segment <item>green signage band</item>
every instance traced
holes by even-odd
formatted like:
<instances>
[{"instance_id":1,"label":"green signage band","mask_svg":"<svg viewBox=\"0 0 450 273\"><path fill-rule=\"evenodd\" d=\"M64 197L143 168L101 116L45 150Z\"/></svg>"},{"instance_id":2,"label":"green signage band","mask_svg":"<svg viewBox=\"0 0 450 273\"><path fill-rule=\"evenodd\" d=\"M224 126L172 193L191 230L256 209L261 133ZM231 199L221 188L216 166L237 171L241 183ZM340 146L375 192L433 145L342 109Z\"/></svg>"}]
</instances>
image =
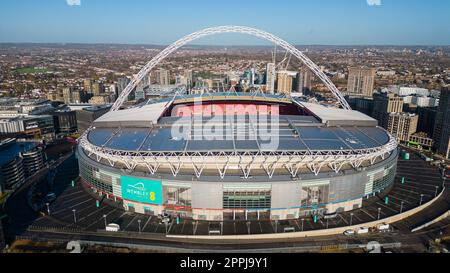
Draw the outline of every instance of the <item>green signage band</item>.
<instances>
[{"instance_id":1,"label":"green signage band","mask_svg":"<svg viewBox=\"0 0 450 273\"><path fill-rule=\"evenodd\" d=\"M135 201L149 204L162 205L163 201L162 194L162 185L161 181L139 178L130 177L126 176L121 176L121 181L122 197L126 200Z\"/></svg>"}]
</instances>

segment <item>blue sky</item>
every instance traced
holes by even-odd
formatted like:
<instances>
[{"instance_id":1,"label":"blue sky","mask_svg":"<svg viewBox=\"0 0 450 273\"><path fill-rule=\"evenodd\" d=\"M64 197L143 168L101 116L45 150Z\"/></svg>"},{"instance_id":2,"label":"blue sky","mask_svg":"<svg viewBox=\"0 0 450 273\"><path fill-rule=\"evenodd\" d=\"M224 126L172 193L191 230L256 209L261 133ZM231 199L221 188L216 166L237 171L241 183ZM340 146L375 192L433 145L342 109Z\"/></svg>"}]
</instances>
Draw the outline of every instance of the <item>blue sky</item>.
<instances>
[{"instance_id":1,"label":"blue sky","mask_svg":"<svg viewBox=\"0 0 450 273\"><path fill-rule=\"evenodd\" d=\"M385 44L390 45L450 45L450 21L447 16L450 9L450 1L442 0L47 0L46 0L0 0L0 42L47 42L70 43L100 43L167 44L187 34L206 27L222 25L244 25L266 30L294 44L359 45ZM225 34L198 40L195 44L265 44L264 41L241 35ZM381 5L369 5L367 1L381 1ZM80 5L68 5L77 1L81 1Z\"/></svg>"}]
</instances>

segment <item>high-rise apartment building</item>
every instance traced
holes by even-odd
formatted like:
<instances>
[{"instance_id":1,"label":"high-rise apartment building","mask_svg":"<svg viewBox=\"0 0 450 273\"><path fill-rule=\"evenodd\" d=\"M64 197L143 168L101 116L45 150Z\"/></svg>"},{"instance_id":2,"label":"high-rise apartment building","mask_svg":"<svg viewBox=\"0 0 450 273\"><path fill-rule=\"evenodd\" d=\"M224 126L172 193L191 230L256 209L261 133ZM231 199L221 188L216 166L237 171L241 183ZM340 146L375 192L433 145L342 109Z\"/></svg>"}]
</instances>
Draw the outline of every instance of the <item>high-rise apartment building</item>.
<instances>
[{"instance_id":1,"label":"high-rise apartment building","mask_svg":"<svg viewBox=\"0 0 450 273\"><path fill-rule=\"evenodd\" d=\"M418 120L418 116L414 114L404 113L391 113L389 115L387 129L393 136L397 137L399 141L404 142L408 142L412 134L416 133L417 129Z\"/></svg>"},{"instance_id":2,"label":"high-rise apartment building","mask_svg":"<svg viewBox=\"0 0 450 273\"><path fill-rule=\"evenodd\" d=\"M434 141L434 148L438 153L444 155L448 160L450 157L450 87L448 86L441 90L440 100L439 105L438 111L436 117L436 122L433 135Z\"/></svg>"},{"instance_id":3,"label":"high-rise apartment building","mask_svg":"<svg viewBox=\"0 0 450 273\"><path fill-rule=\"evenodd\" d=\"M293 80L296 76L296 72L286 71L281 71L277 73L277 92L280 93L290 95L293 89Z\"/></svg>"},{"instance_id":4,"label":"high-rise apartment building","mask_svg":"<svg viewBox=\"0 0 450 273\"><path fill-rule=\"evenodd\" d=\"M184 77L186 78L186 82L187 88L189 88L193 87L193 71L191 70L185 70L184 73Z\"/></svg>"},{"instance_id":5,"label":"high-rise apartment building","mask_svg":"<svg viewBox=\"0 0 450 273\"><path fill-rule=\"evenodd\" d=\"M304 67L302 67L297 75L296 81L297 85L296 90L298 93L305 94L310 94L311 89L312 75L310 70Z\"/></svg>"},{"instance_id":6,"label":"high-rise apartment building","mask_svg":"<svg viewBox=\"0 0 450 273\"><path fill-rule=\"evenodd\" d=\"M160 69L155 72L156 79L156 84L161 85L170 85L170 74L168 70L162 69Z\"/></svg>"},{"instance_id":7,"label":"high-rise apartment building","mask_svg":"<svg viewBox=\"0 0 450 273\"><path fill-rule=\"evenodd\" d=\"M389 93L374 93L373 96L373 108L372 117L378 120L380 126L386 129L389 116L390 113L403 113L403 99L395 94Z\"/></svg>"},{"instance_id":8,"label":"high-rise apartment building","mask_svg":"<svg viewBox=\"0 0 450 273\"><path fill-rule=\"evenodd\" d=\"M266 67L266 91L269 93L273 94L275 91L275 82L276 72L276 68L274 63L268 63Z\"/></svg>"},{"instance_id":9,"label":"high-rise apartment building","mask_svg":"<svg viewBox=\"0 0 450 273\"><path fill-rule=\"evenodd\" d=\"M371 97L374 89L374 85L376 72L376 69L370 68L349 68L348 84L347 89L347 93L350 95L358 95L366 97Z\"/></svg>"},{"instance_id":10,"label":"high-rise apartment building","mask_svg":"<svg viewBox=\"0 0 450 273\"><path fill-rule=\"evenodd\" d=\"M434 130L436 122L438 110L439 110L438 107L418 107L417 110L417 115L419 116L418 131L418 132L422 132L426 133L428 137L433 138L434 134Z\"/></svg>"},{"instance_id":11,"label":"high-rise apartment building","mask_svg":"<svg viewBox=\"0 0 450 273\"><path fill-rule=\"evenodd\" d=\"M66 104L70 104L73 100L72 87L64 87L62 90L64 103Z\"/></svg>"}]
</instances>

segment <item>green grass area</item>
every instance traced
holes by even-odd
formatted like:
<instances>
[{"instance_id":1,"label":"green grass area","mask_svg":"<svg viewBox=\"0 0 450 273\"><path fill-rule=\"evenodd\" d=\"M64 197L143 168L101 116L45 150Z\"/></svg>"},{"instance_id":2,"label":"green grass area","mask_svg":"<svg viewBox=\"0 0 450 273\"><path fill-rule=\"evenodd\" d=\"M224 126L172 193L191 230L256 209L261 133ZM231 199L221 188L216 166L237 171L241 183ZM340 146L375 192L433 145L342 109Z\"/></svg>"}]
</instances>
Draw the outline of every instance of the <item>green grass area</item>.
<instances>
[{"instance_id":1,"label":"green grass area","mask_svg":"<svg viewBox=\"0 0 450 273\"><path fill-rule=\"evenodd\" d=\"M32 74L41 73L45 73L49 71L47 68L38 68L30 67L27 67L23 68L19 68L14 71L20 74Z\"/></svg>"}]
</instances>

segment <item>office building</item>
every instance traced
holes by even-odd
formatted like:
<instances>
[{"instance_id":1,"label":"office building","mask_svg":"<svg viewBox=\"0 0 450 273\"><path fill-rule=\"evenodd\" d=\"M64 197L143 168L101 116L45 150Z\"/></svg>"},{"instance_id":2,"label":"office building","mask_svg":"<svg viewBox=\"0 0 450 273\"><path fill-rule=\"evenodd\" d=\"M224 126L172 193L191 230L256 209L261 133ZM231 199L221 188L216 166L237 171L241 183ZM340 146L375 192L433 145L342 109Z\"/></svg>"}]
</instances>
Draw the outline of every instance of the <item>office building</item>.
<instances>
[{"instance_id":1,"label":"office building","mask_svg":"<svg viewBox=\"0 0 450 273\"><path fill-rule=\"evenodd\" d=\"M399 113L403 112L403 102L402 98L394 94L390 93L373 93L373 108L372 117L378 120L380 126L386 129L388 121L389 115L391 113Z\"/></svg>"},{"instance_id":2,"label":"office building","mask_svg":"<svg viewBox=\"0 0 450 273\"><path fill-rule=\"evenodd\" d=\"M352 109L360 112L365 114L371 117L373 113L374 103L373 99L369 98L353 97L346 97L346 99L352 108Z\"/></svg>"},{"instance_id":3,"label":"office building","mask_svg":"<svg viewBox=\"0 0 450 273\"><path fill-rule=\"evenodd\" d=\"M78 131L79 133L83 133L92 125L93 121L94 121L109 111L111 107L110 105L99 105L95 106L87 107L81 110L76 111Z\"/></svg>"},{"instance_id":4,"label":"office building","mask_svg":"<svg viewBox=\"0 0 450 273\"><path fill-rule=\"evenodd\" d=\"M77 122L76 111L66 110L57 110L52 113L52 114L54 121L54 125L56 134L66 136L77 132Z\"/></svg>"},{"instance_id":5,"label":"office building","mask_svg":"<svg viewBox=\"0 0 450 273\"><path fill-rule=\"evenodd\" d=\"M296 89L297 93L310 95L311 94L312 82L312 75L309 69L302 67L297 75L296 80Z\"/></svg>"},{"instance_id":6,"label":"office building","mask_svg":"<svg viewBox=\"0 0 450 273\"><path fill-rule=\"evenodd\" d=\"M418 107L416 112L419 117L418 126L418 131L426 133L429 137L433 138L434 134L434 130L436 122L438 111L438 107L431 107L433 108L425 107Z\"/></svg>"}]
</instances>

